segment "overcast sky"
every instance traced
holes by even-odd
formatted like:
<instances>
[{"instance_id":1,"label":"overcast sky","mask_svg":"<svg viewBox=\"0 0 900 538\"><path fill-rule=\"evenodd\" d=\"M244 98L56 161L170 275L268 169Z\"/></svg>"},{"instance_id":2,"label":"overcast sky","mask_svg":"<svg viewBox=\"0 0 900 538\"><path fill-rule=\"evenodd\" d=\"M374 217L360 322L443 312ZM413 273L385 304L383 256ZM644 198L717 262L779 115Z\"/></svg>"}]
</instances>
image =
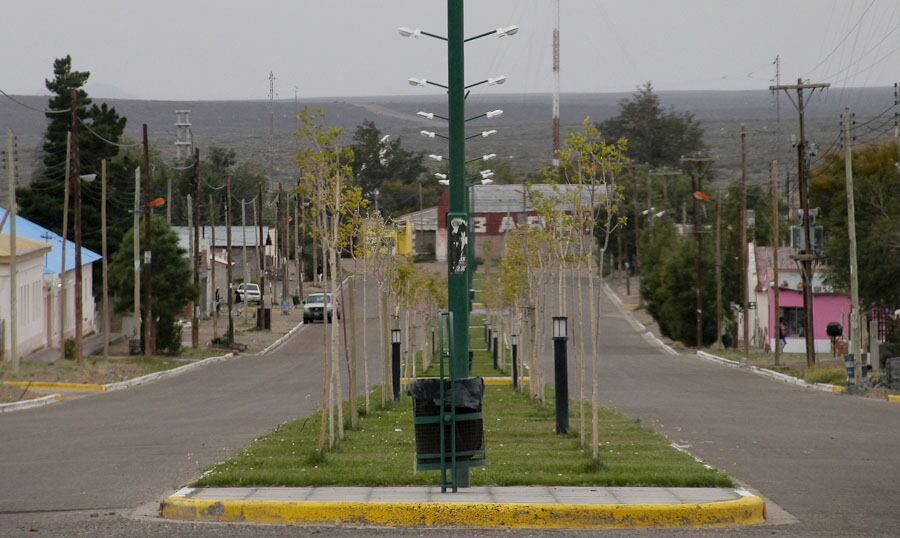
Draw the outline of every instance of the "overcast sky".
<instances>
[{"instance_id":1,"label":"overcast sky","mask_svg":"<svg viewBox=\"0 0 900 538\"><path fill-rule=\"evenodd\" d=\"M76 69L90 70L93 95L153 99L254 99L268 96L268 71L276 73L276 91L281 99L293 98L296 87L301 97L423 94L405 82L410 76L446 81L445 44L432 39L403 39L395 31L399 25L446 33L445 0L153 0L145 2L114 0L30 0L4 3L0 28L0 88L12 94L46 94L42 80L49 76L53 58L72 53ZM628 91L649 79L661 90L766 88L774 75L773 57L781 54L783 81L800 77L832 82L836 87L890 85L900 77L900 0L562 0L561 47L563 92ZM470 81L504 73L510 77L502 93L545 92L552 88L551 61L552 2L548 0L469 0L466 4L467 35L517 23L522 29L516 37L483 39L467 45L467 75Z\"/></svg>"}]
</instances>

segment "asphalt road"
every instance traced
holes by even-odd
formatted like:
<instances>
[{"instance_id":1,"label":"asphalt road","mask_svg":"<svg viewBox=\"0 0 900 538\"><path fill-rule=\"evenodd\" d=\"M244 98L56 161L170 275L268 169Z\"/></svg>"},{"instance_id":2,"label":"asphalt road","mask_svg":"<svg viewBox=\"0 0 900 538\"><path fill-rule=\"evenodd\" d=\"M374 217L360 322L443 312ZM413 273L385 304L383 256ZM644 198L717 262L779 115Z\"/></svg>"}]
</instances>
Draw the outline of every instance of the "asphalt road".
<instances>
[{"instance_id":1,"label":"asphalt road","mask_svg":"<svg viewBox=\"0 0 900 538\"><path fill-rule=\"evenodd\" d=\"M304 328L268 357L249 356L210 366L178 377L121 392L94 395L44 408L0 416L0 535L91 536L271 536L289 534L400 536L506 536L510 532L358 529L176 523L152 517L158 501L168 492L192 480L206 466L227 457L280 422L309 413L316 407L320 375L321 325ZM652 536L868 536L897 534L900 521L900 405L810 391L690 357L672 357L648 345L605 300L600 329L603 353L600 367L602 402L662 432L714 466L722 468L796 517L796 524L710 531L651 531ZM610 531L615 536L646 536L648 531ZM586 534L568 532L516 532L521 535ZM377 333L370 329L369 350L377 349ZM577 390L577 372L571 369L570 388Z\"/></svg>"}]
</instances>

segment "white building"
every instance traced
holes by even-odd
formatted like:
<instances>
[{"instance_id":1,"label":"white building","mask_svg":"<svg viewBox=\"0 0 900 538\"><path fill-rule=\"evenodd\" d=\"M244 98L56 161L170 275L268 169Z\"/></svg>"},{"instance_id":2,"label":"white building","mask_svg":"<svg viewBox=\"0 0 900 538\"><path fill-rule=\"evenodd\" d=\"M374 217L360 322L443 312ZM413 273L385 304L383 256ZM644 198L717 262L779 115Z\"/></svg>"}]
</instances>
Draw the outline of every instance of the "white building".
<instances>
[{"instance_id":1,"label":"white building","mask_svg":"<svg viewBox=\"0 0 900 538\"><path fill-rule=\"evenodd\" d=\"M47 305L43 275L43 259L45 254L50 251L50 245L18 236L16 242L16 325L17 355L21 357L49 344L47 337ZM0 298L0 318L2 346L0 350L3 359L11 358L12 339L11 314L11 237L7 234L0 234Z\"/></svg>"},{"instance_id":2,"label":"white building","mask_svg":"<svg viewBox=\"0 0 900 538\"><path fill-rule=\"evenodd\" d=\"M18 352L21 357L41 347L58 347L60 342L60 294L65 293L65 310L64 335L67 339L75 336L75 244L71 241L63 241L61 236L18 215L16 221L17 245L19 240L28 240L49 246L38 258L42 274L41 297L41 319L43 320L41 344L30 349L19 344ZM92 264L101 259L99 255L83 247L81 251L82 265L82 323L83 335L87 335L98 330L95 323L96 315L93 295ZM10 224L8 219L0 233L6 234L10 233ZM0 295L0 302L8 303L9 292ZM65 248L66 264L64 270L61 266L63 248ZM18 287L24 282L18 276L23 268L19 267L17 272ZM0 207L0 221L4 220L6 209ZM20 342L23 335L18 334ZM17 251L17 266L19 258Z\"/></svg>"}]
</instances>

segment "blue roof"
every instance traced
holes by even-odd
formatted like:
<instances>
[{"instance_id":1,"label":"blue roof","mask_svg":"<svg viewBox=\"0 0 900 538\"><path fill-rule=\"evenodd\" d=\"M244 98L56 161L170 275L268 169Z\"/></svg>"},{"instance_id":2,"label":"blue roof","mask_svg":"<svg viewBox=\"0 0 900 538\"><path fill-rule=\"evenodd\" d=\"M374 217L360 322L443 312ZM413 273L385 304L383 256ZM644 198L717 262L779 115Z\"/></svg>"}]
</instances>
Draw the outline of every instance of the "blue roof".
<instances>
[{"instance_id":1,"label":"blue roof","mask_svg":"<svg viewBox=\"0 0 900 538\"><path fill-rule=\"evenodd\" d=\"M18 236L50 244L52 249L45 256L43 274L58 274L60 270L62 250L62 236L24 218L16 215L16 232ZM66 265L65 269L67 272L75 268L75 244L71 241L66 241ZM81 247L82 266L90 264L101 259L100 255L88 249ZM10 233L10 222L6 221L0 233ZM0 207L0 222L6 214L6 208Z\"/></svg>"}]
</instances>

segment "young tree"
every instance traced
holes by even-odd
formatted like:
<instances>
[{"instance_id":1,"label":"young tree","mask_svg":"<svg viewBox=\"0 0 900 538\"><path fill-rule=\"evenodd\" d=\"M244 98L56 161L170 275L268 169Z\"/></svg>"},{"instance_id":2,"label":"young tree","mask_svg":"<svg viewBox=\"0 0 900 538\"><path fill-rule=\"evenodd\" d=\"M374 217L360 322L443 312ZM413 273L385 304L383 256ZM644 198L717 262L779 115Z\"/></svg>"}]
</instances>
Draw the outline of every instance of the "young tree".
<instances>
[{"instance_id":1,"label":"young tree","mask_svg":"<svg viewBox=\"0 0 900 538\"><path fill-rule=\"evenodd\" d=\"M181 330L175 318L198 293L192 282L190 260L185 251L179 247L178 236L168 227L163 216L153 216L151 227L153 238L151 253L153 268L152 272L154 328L157 340L157 348L168 354L179 354L181 347ZM110 292L114 299L114 307L117 312L131 311L133 307L133 228L124 234L119 248L109 264L109 278Z\"/></svg>"},{"instance_id":2,"label":"young tree","mask_svg":"<svg viewBox=\"0 0 900 538\"><path fill-rule=\"evenodd\" d=\"M604 280L602 270L612 233L620 226L625 224L626 218L618 215L620 206L624 198L622 186L618 182L618 175L627 160L626 153L628 145L624 138L620 138L614 143L606 143L603 136L588 117L583 122L583 133L568 133L561 155L561 168L567 183L580 186L586 193L588 211L586 221L578 221L578 230L581 234L590 233L592 238L596 232L599 245L600 281ZM591 396L592 426L591 441L593 458L597 459L599 455L599 375L598 371L599 347L597 325L600 313L600 301L595 298L594 241L589 239L586 256L588 261L589 311L591 342Z\"/></svg>"},{"instance_id":3,"label":"young tree","mask_svg":"<svg viewBox=\"0 0 900 538\"><path fill-rule=\"evenodd\" d=\"M302 172L298 189L304 193L308 192L317 217L316 221L322 254L324 268L333 305L338 295L338 276L340 272L338 253L340 238L340 217L342 209L342 185L346 186L350 173L349 163L353 157L351 149L340 145L339 138L343 129L324 126L322 110L311 111L305 109L297 116L300 126L296 134L306 145L296 156L297 165ZM335 307L330 323L327 305L323 312L323 320L327 326L324 333L322 417L317 452L324 450L325 432L328 424L329 447L334 447L336 422L338 438L343 440L344 432L341 380L338 347L338 325L340 321ZM327 333L330 327L330 338Z\"/></svg>"}]
</instances>

